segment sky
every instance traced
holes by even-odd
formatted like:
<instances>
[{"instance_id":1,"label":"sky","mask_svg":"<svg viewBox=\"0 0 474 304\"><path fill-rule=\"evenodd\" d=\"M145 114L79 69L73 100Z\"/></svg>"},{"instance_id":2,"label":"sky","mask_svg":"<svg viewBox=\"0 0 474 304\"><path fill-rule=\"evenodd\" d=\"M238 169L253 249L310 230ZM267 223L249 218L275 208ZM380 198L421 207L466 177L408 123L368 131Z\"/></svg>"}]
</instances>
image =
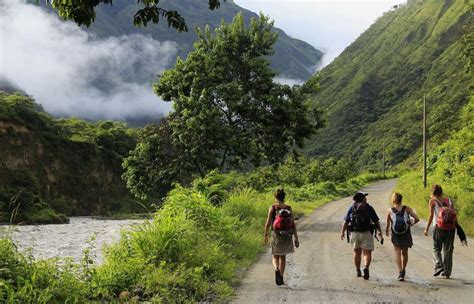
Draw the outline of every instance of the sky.
<instances>
[{"instance_id":1,"label":"sky","mask_svg":"<svg viewBox=\"0 0 474 304\"><path fill-rule=\"evenodd\" d=\"M137 34L100 40L95 39L71 22L65 22L33 5L27 5L24 0L0 0L0 79L5 77L34 97L50 113L60 116L75 116L92 119L128 119L165 114L171 110L171 104L163 102L152 92L152 83L155 75L160 73L175 60L178 47L175 43L155 40L148 36ZM382 13L403 0L364 0L327 1L315 0L234 0L239 5L256 12L262 12L274 19L276 25L292 36L306 41L324 52L323 65L327 64L374 22ZM300 81L292 79L275 79L275 81L293 84Z\"/></svg>"},{"instance_id":2,"label":"sky","mask_svg":"<svg viewBox=\"0 0 474 304\"><path fill-rule=\"evenodd\" d=\"M262 12L266 15L269 15L274 21L276 26L282 29L291 36L305 41L324 52L323 61L321 67L328 64L373 23L379 17L386 11L390 9L397 4L405 3L406 0L312 0L235 0L235 3L245 8L255 12Z\"/></svg>"},{"instance_id":3,"label":"sky","mask_svg":"<svg viewBox=\"0 0 474 304\"><path fill-rule=\"evenodd\" d=\"M171 103L160 100L152 90L152 83L156 74L160 73L176 59L177 51L175 43L155 40L148 36L137 34L100 40L95 39L72 22L65 22L37 7L20 0L0 0L0 74L35 98L47 112L60 116L74 116L91 119L132 119L147 116L157 116L170 111ZM149 75L147 82L143 78L143 74Z\"/></svg>"}]
</instances>

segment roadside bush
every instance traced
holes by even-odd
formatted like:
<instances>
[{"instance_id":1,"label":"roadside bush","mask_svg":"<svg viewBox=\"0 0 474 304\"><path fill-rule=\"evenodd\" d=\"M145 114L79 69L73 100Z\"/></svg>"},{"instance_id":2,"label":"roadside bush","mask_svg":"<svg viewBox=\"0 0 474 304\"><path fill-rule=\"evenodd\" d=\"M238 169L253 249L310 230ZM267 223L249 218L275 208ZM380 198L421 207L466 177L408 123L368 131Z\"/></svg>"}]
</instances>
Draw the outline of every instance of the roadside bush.
<instances>
[{"instance_id":1,"label":"roadside bush","mask_svg":"<svg viewBox=\"0 0 474 304\"><path fill-rule=\"evenodd\" d=\"M0 240L0 302L5 303L72 303L85 302L87 298L89 287L77 274L77 267L68 262L59 265L57 260L43 260L35 261L31 255L20 254L11 240L4 238Z\"/></svg>"}]
</instances>

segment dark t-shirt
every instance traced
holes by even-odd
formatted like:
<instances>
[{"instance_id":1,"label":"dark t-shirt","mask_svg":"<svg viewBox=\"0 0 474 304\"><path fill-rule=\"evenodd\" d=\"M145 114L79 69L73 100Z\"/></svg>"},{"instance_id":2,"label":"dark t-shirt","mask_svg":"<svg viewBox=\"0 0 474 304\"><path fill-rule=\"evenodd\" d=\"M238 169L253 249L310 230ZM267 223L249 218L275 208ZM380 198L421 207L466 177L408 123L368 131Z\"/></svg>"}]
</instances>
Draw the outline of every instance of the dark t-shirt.
<instances>
[{"instance_id":1,"label":"dark t-shirt","mask_svg":"<svg viewBox=\"0 0 474 304\"><path fill-rule=\"evenodd\" d=\"M372 222L374 222L374 223L379 221L379 218L376 213L373 207L371 206L367 203L366 209L370 217ZM351 220L353 209L353 203L349 208L349 209L344 219L346 222L350 222Z\"/></svg>"}]
</instances>

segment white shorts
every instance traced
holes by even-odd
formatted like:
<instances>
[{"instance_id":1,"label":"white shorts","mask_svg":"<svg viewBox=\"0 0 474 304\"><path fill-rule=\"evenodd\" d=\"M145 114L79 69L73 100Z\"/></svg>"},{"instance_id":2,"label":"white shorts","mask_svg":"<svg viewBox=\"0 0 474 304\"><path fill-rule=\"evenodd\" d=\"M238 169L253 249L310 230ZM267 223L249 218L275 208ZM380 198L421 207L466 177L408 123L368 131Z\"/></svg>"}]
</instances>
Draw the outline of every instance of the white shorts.
<instances>
[{"instance_id":1,"label":"white shorts","mask_svg":"<svg viewBox=\"0 0 474 304\"><path fill-rule=\"evenodd\" d=\"M374 249L374 238L370 231L366 231L362 232L351 232L351 238L350 243L351 241L351 246L355 249L363 249L373 251Z\"/></svg>"}]
</instances>

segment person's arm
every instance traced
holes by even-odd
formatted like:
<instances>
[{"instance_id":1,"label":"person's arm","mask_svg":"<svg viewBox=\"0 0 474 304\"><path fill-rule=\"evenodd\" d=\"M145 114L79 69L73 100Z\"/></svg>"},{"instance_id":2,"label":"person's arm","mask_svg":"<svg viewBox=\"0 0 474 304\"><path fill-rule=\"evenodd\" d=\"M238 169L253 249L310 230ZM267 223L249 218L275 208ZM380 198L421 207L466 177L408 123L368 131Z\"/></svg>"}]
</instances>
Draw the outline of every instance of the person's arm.
<instances>
[{"instance_id":1,"label":"person's arm","mask_svg":"<svg viewBox=\"0 0 474 304\"><path fill-rule=\"evenodd\" d=\"M273 207L272 205L269 209L267 216L267 217L264 229L264 243L265 245L268 244L268 235L270 228L271 224L271 220L273 211Z\"/></svg>"},{"instance_id":2,"label":"person's arm","mask_svg":"<svg viewBox=\"0 0 474 304\"><path fill-rule=\"evenodd\" d=\"M414 218L414 222L413 225L419 222L420 219L419 218L415 212L409 207L407 205L406 209L407 213L412 217Z\"/></svg>"},{"instance_id":3,"label":"person's arm","mask_svg":"<svg viewBox=\"0 0 474 304\"><path fill-rule=\"evenodd\" d=\"M352 211L352 206L347 212L345 218L344 217L344 222L341 228L341 234L340 236L341 240L344 240L345 236L345 233L348 227L348 226Z\"/></svg>"},{"instance_id":4,"label":"person's arm","mask_svg":"<svg viewBox=\"0 0 474 304\"><path fill-rule=\"evenodd\" d=\"M290 207L288 207L291 213L291 217L293 225L293 234L295 239L294 242L296 248L300 247L299 246L299 241L297 231L295 220L292 208Z\"/></svg>"},{"instance_id":5,"label":"person's arm","mask_svg":"<svg viewBox=\"0 0 474 304\"><path fill-rule=\"evenodd\" d=\"M294 220L294 217L293 219L293 233L295 238L294 243L296 248L300 247L299 246L299 240L297 232L296 224Z\"/></svg>"},{"instance_id":6,"label":"person's arm","mask_svg":"<svg viewBox=\"0 0 474 304\"><path fill-rule=\"evenodd\" d=\"M347 229L348 225L348 221L344 221L344 224L342 225L340 238L342 239L340 240L344 240L345 236L345 233Z\"/></svg>"},{"instance_id":7,"label":"person's arm","mask_svg":"<svg viewBox=\"0 0 474 304\"><path fill-rule=\"evenodd\" d=\"M385 233L388 238L389 236L389 231L391 227L392 223L391 216L390 217L390 212L388 209L386 217L386 228Z\"/></svg>"},{"instance_id":8,"label":"person's arm","mask_svg":"<svg viewBox=\"0 0 474 304\"><path fill-rule=\"evenodd\" d=\"M434 211L435 205L434 207L435 202L432 200L430 200L429 211L429 218L425 229L424 230L424 235L427 236L428 236L429 229L432 223L434 215Z\"/></svg>"},{"instance_id":9,"label":"person's arm","mask_svg":"<svg viewBox=\"0 0 474 304\"><path fill-rule=\"evenodd\" d=\"M380 220L375 210L371 205L370 208L370 215L373 223L374 223L379 234L379 237L382 242L383 239L383 234L380 223Z\"/></svg>"},{"instance_id":10,"label":"person's arm","mask_svg":"<svg viewBox=\"0 0 474 304\"><path fill-rule=\"evenodd\" d=\"M380 239L381 241L385 238L383 238L383 233L381 228L380 221L375 221L376 229L378 230Z\"/></svg>"}]
</instances>

